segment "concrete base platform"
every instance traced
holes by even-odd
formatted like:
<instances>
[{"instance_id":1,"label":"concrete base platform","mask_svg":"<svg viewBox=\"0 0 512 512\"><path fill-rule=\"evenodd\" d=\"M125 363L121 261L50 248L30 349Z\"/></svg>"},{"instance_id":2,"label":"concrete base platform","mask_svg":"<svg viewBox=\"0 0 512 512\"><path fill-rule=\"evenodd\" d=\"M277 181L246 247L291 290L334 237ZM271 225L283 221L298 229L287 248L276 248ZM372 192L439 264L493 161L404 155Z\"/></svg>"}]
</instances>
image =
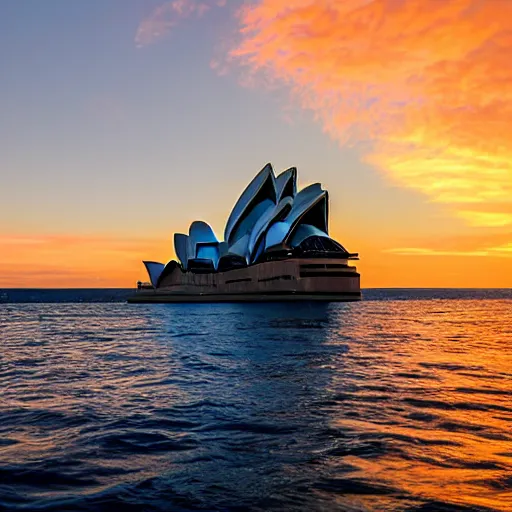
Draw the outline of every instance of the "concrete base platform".
<instances>
[{"instance_id":1,"label":"concrete base platform","mask_svg":"<svg viewBox=\"0 0 512 512\"><path fill-rule=\"evenodd\" d=\"M309 301L324 302L348 302L361 300L361 292L334 293L306 293L302 292L274 293L265 293L223 294L191 294L169 293L150 291L141 291L128 298L128 303L213 303L268 302L305 302Z\"/></svg>"}]
</instances>

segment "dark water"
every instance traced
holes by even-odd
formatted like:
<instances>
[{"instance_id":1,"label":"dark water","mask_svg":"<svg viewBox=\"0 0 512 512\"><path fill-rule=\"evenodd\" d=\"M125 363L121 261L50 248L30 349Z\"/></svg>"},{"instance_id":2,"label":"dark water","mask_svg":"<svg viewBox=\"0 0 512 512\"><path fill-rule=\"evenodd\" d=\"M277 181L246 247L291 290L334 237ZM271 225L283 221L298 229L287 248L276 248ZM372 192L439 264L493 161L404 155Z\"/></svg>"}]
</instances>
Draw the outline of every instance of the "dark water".
<instances>
[{"instance_id":1,"label":"dark water","mask_svg":"<svg viewBox=\"0 0 512 512\"><path fill-rule=\"evenodd\" d=\"M423 511L512 510L512 291L369 290L365 302L348 304L134 305L112 302L54 303L5 303L0 305L0 510L144 510L326 510ZM84 299L81 291L68 294L66 301Z\"/></svg>"},{"instance_id":2,"label":"dark water","mask_svg":"<svg viewBox=\"0 0 512 512\"><path fill-rule=\"evenodd\" d=\"M134 289L21 289L0 289L0 303L69 303L84 302L88 303L125 302L129 296L134 295ZM363 289L364 300L427 300L450 299L472 300L485 299L512 299L512 289L409 289L390 288L386 289Z\"/></svg>"}]
</instances>

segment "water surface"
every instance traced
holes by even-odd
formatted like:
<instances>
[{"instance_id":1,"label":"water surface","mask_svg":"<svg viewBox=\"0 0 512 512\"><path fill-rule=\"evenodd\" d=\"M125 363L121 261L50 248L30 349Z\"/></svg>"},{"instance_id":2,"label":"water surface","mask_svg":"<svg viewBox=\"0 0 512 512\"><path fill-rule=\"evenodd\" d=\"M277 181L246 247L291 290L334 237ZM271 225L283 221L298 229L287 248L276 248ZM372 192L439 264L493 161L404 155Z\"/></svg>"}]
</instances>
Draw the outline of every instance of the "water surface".
<instances>
[{"instance_id":1,"label":"water surface","mask_svg":"<svg viewBox=\"0 0 512 512\"><path fill-rule=\"evenodd\" d=\"M342 304L301 304L131 305L120 303L9 303L0 305L0 510L328 510L423 511L512 510L512 291L444 292L374 290L366 293L366 302Z\"/></svg>"}]
</instances>

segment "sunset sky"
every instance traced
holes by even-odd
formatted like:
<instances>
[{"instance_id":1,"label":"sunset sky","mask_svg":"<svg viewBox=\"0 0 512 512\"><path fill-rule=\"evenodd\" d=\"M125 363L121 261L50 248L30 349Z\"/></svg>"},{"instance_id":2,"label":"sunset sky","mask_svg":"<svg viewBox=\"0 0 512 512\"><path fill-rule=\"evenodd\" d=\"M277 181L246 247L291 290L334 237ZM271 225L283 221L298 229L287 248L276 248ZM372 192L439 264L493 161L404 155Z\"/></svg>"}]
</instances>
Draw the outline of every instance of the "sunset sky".
<instances>
[{"instance_id":1,"label":"sunset sky","mask_svg":"<svg viewBox=\"0 0 512 512\"><path fill-rule=\"evenodd\" d=\"M154 0L4 0L0 2L0 287L133 287L137 279L146 279L142 259L165 262L174 257L172 234L186 229L194 219L207 220L221 238L229 211L250 179L269 161L277 171L296 165L301 186L318 181L330 192L330 233L352 252L360 252L361 287L512 287L512 0L176 0L169 2Z\"/></svg>"}]
</instances>

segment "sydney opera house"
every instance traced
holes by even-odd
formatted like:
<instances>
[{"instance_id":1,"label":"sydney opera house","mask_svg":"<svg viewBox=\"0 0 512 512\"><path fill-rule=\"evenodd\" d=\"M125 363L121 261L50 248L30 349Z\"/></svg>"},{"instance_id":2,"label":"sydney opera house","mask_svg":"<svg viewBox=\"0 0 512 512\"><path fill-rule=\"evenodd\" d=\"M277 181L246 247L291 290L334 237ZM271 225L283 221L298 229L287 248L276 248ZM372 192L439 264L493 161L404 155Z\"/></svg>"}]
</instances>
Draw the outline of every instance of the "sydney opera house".
<instances>
[{"instance_id":1,"label":"sydney opera house","mask_svg":"<svg viewBox=\"0 0 512 512\"><path fill-rule=\"evenodd\" d=\"M255 177L243 192L230 213L224 232L224 240L220 241L206 222L196 221L191 224L188 234L174 233L174 246L178 261L172 260L166 264L144 261L151 282L140 285L130 302L207 302L320 300L325 301L360 300L360 277L355 267L348 264L357 258L357 254L351 253L328 235L328 194L317 182L297 192L297 168L291 168L276 176L271 165L267 164Z\"/></svg>"}]
</instances>

